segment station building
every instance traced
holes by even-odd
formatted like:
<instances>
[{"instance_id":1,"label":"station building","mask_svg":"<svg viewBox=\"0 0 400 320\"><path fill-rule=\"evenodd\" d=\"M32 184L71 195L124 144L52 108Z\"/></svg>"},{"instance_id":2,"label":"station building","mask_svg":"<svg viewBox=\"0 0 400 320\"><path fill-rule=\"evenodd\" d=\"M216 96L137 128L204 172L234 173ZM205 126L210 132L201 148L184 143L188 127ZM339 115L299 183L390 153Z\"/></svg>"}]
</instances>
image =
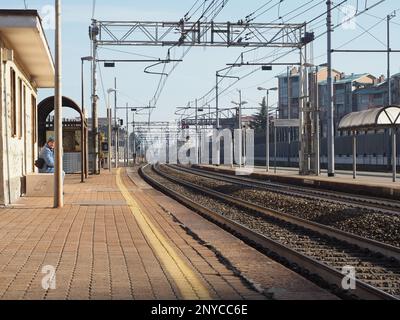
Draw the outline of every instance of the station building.
<instances>
[{"instance_id":1,"label":"station building","mask_svg":"<svg viewBox=\"0 0 400 320\"><path fill-rule=\"evenodd\" d=\"M38 154L37 115L37 96L39 88L53 88L55 75L54 64L39 15L36 10L0 10L0 120L0 205L10 204L25 193L25 179L26 175L35 171L34 163Z\"/></svg>"}]
</instances>

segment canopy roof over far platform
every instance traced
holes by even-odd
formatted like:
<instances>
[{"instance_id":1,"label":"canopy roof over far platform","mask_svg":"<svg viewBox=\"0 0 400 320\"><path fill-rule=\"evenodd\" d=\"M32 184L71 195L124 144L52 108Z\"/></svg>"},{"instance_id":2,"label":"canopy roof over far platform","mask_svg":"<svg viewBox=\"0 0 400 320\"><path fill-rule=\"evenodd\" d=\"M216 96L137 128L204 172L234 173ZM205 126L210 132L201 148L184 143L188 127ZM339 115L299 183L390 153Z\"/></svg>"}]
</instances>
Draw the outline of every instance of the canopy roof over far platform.
<instances>
[{"instance_id":1,"label":"canopy roof over far platform","mask_svg":"<svg viewBox=\"0 0 400 320\"><path fill-rule=\"evenodd\" d=\"M351 113L342 118L339 125L338 129L343 131L366 130L374 130L378 129L391 128L395 127L400 126L400 106L387 106L389 107L376 108L358 112Z\"/></svg>"}]
</instances>

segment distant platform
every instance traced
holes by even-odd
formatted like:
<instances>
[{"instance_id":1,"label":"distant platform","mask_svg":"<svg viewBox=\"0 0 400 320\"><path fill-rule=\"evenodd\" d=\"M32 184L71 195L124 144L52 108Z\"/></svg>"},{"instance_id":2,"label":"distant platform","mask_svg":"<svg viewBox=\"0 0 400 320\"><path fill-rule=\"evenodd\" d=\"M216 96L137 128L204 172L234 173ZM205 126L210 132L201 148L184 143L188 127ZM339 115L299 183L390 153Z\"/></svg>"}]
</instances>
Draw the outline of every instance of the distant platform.
<instances>
[{"instance_id":1,"label":"distant platform","mask_svg":"<svg viewBox=\"0 0 400 320\"><path fill-rule=\"evenodd\" d=\"M299 175L298 169L292 168L278 168L275 174L273 167L267 173L265 167L255 167L254 169L233 167L226 165L217 166L213 165L197 165L196 167L213 171L218 171L233 174L242 172L243 175L250 175L254 177L272 181L291 184L301 186L314 187L328 190L368 196L373 197L379 197L396 200L400 200L400 178L398 183L393 183L391 174L366 172L359 172L357 179L353 179L352 172L348 171L337 171L336 177L328 177L324 170L320 176L303 176Z\"/></svg>"}]
</instances>

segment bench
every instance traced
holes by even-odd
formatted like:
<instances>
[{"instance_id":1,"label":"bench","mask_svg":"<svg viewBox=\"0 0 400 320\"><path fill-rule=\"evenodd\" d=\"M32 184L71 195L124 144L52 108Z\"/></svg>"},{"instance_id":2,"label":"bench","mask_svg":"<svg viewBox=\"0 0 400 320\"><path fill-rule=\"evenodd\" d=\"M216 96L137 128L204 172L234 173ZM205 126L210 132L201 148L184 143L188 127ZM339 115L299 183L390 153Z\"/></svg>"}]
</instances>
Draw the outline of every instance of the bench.
<instances>
[{"instance_id":1,"label":"bench","mask_svg":"<svg viewBox=\"0 0 400 320\"><path fill-rule=\"evenodd\" d=\"M54 174L50 173L51 174L41 173L34 173L26 175L26 197L48 197L53 195L54 191Z\"/></svg>"}]
</instances>

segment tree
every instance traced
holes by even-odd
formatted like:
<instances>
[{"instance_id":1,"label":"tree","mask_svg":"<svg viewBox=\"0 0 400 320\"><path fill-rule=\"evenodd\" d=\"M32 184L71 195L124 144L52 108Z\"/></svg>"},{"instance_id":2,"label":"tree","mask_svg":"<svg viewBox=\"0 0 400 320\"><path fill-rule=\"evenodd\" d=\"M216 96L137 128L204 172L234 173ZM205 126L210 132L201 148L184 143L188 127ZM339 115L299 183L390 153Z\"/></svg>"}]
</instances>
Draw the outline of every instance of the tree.
<instances>
[{"instance_id":1,"label":"tree","mask_svg":"<svg viewBox=\"0 0 400 320\"><path fill-rule=\"evenodd\" d=\"M255 115L255 119L251 122L251 128L255 130L257 132L263 132L266 130L267 112L266 98L264 97L261 104L258 104L262 107L261 108L258 114Z\"/></svg>"}]
</instances>

